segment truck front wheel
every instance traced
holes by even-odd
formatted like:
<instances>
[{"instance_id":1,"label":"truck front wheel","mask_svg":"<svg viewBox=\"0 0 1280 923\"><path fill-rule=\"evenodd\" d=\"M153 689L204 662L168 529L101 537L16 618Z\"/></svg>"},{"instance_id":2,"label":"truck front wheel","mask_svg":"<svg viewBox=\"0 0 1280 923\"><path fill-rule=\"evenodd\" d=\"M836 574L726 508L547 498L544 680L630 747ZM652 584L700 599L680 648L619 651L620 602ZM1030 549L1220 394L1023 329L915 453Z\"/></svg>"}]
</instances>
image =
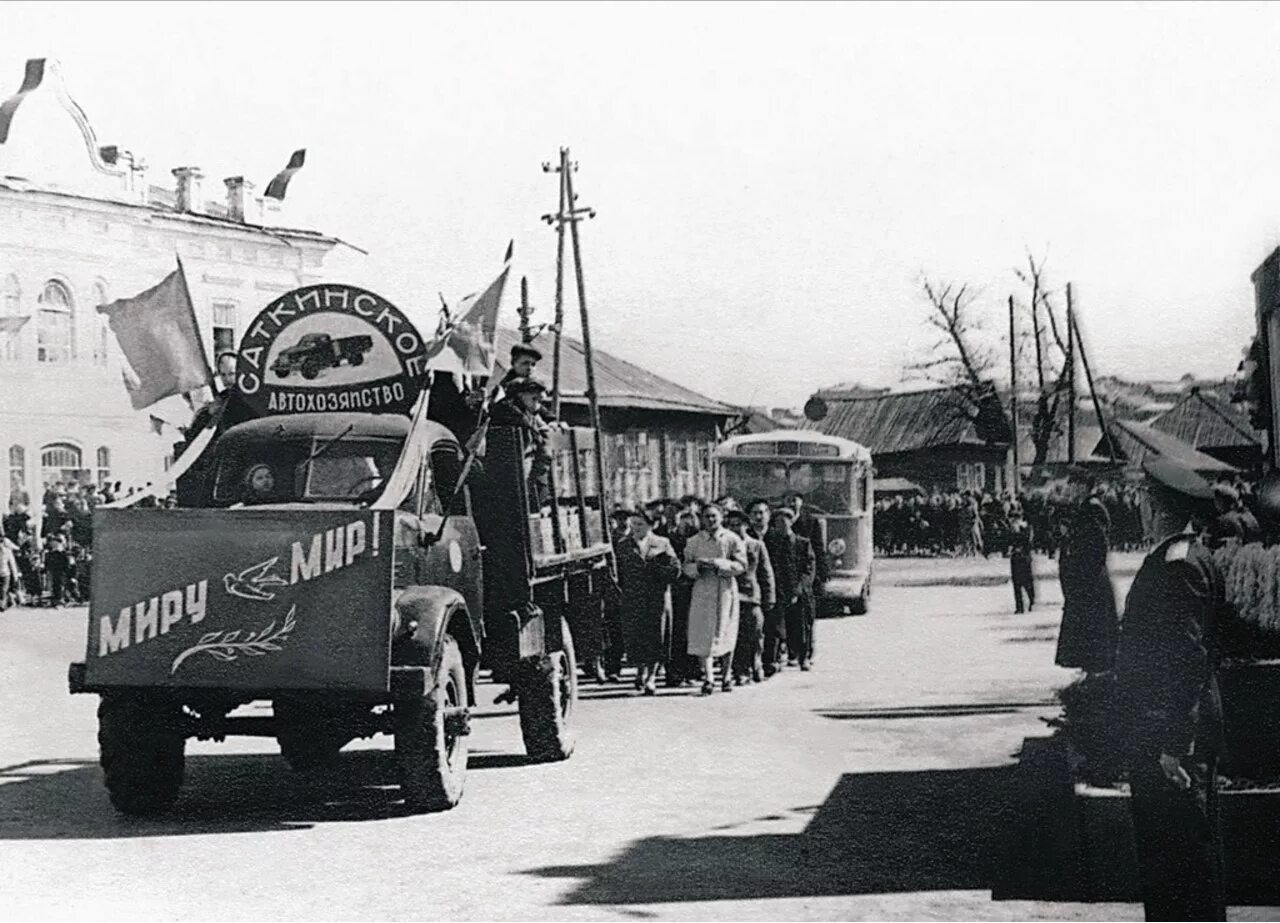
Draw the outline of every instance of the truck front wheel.
<instances>
[{"instance_id":1,"label":"truck front wheel","mask_svg":"<svg viewBox=\"0 0 1280 923\"><path fill-rule=\"evenodd\" d=\"M103 695L98 709L100 760L109 797L114 807L125 814L144 816L158 814L170 808L177 798L183 780L185 736L181 728L181 710L177 705L143 698L125 693Z\"/></svg>"},{"instance_id":2,"label":"truck front wheel","mask_svg":"<svg viewBox=\"0 0 1280 923\"><path fill-rule=\"evenodd\" d=\"M467 701L465 667L458 644L452 636L446 636L433 675L433 685L422 698L395 704L395 756L399 769L402 791L407 807L414 812L441 811L454 807L462 796L468 759L468 745L464 718Z\"/></svg>"},{"instance_id":3,"label":"truck front wheel","mask_svg":"<svg viewBox=\"0 0 1280 923\"><path fill-rule=\"evenodd\" d=\"M519 712L522 735L528 757L537 762L563 761L573 754L576 737L573 719L578 697L576 656L568 624L561 621L563 648L524 664L519 689Z\"/></svg>"}]
</instances>

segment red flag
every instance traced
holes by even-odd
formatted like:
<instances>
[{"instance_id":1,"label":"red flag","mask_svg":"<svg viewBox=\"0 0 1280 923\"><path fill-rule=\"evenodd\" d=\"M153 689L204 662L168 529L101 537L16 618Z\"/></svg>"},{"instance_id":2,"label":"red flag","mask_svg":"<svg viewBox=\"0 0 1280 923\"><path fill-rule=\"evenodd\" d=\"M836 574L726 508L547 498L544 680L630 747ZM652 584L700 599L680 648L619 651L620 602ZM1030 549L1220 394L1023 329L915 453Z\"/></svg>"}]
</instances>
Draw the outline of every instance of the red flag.
<instances>
[{"instance_id":1,"label":"red flag","mask_svg":"<svg viewBox=\"0 0 1280 923\"><path fill-rule=\"evenodd\" d=\"M106 316L130 368L124 379L134 409L145 408L164 398L200 388L212 382L181 260L177 269L157 285L135 296L99 306L97 310Z\"/></svg>"},{"instance_id":2,"label":"red flag","mask_svg":"<svg viewBox=\"0 0 1280 923\"><path fill-rule=\"evenodd\" d=\"M510 269L508 265L482 294L466 296L453 313L456 320L426 349L432 371L465 375L492 376L496 355L496 334L497 320L503 292Z\"/></svg>"}]
</instances>

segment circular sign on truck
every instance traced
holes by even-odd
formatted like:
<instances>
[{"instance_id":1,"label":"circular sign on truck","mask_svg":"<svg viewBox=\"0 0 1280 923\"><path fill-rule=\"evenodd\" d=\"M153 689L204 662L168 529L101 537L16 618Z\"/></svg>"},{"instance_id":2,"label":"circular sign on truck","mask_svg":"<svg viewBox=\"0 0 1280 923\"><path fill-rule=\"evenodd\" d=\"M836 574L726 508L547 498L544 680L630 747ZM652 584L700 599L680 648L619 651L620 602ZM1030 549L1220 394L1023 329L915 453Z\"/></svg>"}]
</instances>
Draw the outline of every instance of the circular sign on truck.
<instances>
[{"instance_id":1,"label":"circular sign on truck","mask_svg":"<svg viewBox=\"0 0 1280 923\"><path fill-rule=\"evenodd\" d=\"M408 413L418 396L427 365L427 344L402 311L370 291L343 284L318 284L295 289L275 299L255 317L242 338L238 354L238 388L248 404L260 415L324 412Z\"/></svg>"}]
</instances>

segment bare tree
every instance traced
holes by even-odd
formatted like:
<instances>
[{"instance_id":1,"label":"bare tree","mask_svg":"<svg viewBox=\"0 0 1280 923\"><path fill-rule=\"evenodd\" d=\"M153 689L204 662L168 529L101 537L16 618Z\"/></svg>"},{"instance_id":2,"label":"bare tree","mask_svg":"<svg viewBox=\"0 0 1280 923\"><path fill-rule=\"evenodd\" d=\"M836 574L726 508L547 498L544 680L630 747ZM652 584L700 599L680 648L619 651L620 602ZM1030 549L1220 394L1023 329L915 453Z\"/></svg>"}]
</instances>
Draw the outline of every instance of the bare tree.
<instances>
[{"instance_id":1,"label":"bare tree","mask_svg":"<svg viewBox=\"0 0 1280 923\"><path fill-rule=\"evenodd\" d=\"M1029 297L1020 306L1031 317L1035 351L1037 393L1031 424L1031 433L1034 450L1033 465L1044 465L1055 438L1062 433L1064 412L1069 409L1071 368L1072 359L1066 340L1066 317L1056 304L1057 294L1050 290L1045 273L1045 259L1038 260L1028 251L1026 268L1016 267L1014 273L1027 289Z\"/></svg>"},{"instance_id":2,"label":"bare tree","mask_svg":"<svg viewBox=\"0 0 1280 923\"><path fill-rule=\"evenodd\" d=\"M921 286L929 305L926 323L942 336L932 349L933 358L908 366L908 372L959 391L967 397L976 398L990 388L990 376L996 364L993 352L980 342L982 320L975 305L978 295L968 285L942 284L922 275Z\"/></svg>"}]
</instances>

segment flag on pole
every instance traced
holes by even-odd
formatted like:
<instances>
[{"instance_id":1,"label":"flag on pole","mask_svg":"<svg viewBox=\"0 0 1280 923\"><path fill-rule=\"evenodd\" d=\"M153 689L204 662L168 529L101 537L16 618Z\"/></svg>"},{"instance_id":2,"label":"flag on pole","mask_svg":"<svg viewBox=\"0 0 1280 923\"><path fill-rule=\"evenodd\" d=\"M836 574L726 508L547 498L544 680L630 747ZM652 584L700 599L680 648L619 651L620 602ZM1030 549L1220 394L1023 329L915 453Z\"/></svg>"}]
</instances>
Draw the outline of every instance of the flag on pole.
<instances>
[{"instance_id":1,"label":"flag on pole","mask_svg":"<svg viewBox=\"0 0 1280 923\"><path fill-rule=\"evenodd\" d=\"M432 372L452 373L462 376L492 376L496 357L496 339L497 319L506 282L510 268L508 264L484 292L465 297L452 313L454 320L441 331L427 349L427 356Z\"/></svg>"},{"instance_id":2,"label":"flag on pole","mask_svg":"<svg viewBox=\"0 0 1280 923\"><path fill-rule=\"evenodd\" d=\"M183 267L179 259L177 269L157 285L137 295L98 306L98 312L105 315L130 368L123 376L134 409L143 409L166 397L198 389L212 382L212 375L206 359Z\"/></svg>"},{"instance_id":3,"label":"flag on pole","mask_svg":"<svg viewBox=\"0 0 1280 923\"><path fill-rule=\"evenodd\" d=\"M149 417L151 428L154 434L159 435L163 435L163 429L166 424L166 421L154 415L149 415Z\"/></svg>"},{"instance_id":4,"label":"flag on pole","mask_svg":"<svg viewBox=\"0 0 1280 923\"><path fill-rule=\"evenodd\" d=\"M12 316L0 317L0 333L11 334L17 333L30 319L30 314L23 316Z\"/></svg>"}]
</instances>

